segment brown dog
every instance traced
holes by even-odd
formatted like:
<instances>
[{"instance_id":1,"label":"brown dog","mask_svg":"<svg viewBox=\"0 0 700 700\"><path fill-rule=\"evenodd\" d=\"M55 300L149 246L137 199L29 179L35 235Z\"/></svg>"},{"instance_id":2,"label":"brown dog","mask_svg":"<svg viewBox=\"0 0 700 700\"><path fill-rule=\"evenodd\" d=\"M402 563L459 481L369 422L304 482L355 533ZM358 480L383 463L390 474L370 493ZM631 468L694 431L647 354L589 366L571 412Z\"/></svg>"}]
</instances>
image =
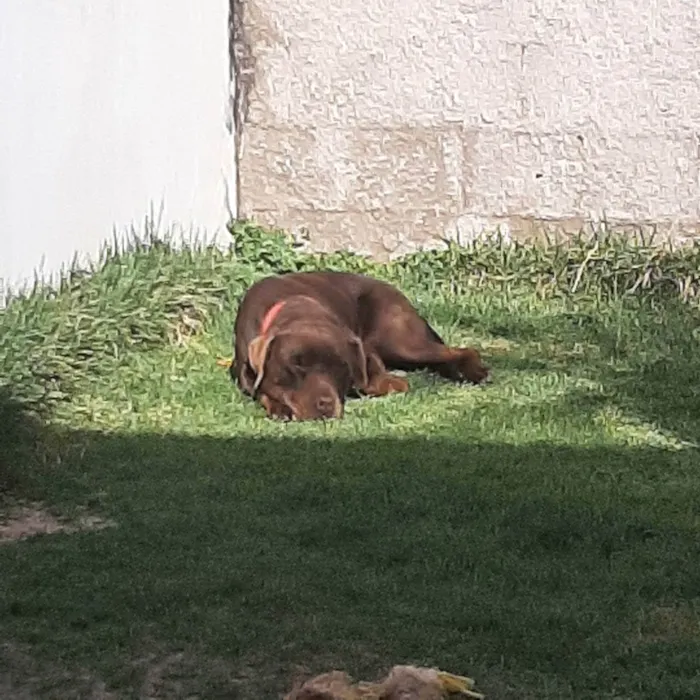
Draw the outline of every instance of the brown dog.
<instances>
[{"instance_id":1,"label":"brown dog","mask_svg":"<svg viewBox=\"0 0 700 700\"><path fill-rule=\"evenodd\" d=\"M354 391L371 397L409 390L406 380L388 373L388 369L410 370L428 368L453 381L479 383L486 379L489 373L475 348L449 348L402 293L387 283L361 275L335 272L307 272L268 277L252 285L244 295L235 321L234 336L235 359L231 367L231 375L245 393L258 399L270 417L301 420L342 417L346 395Z\"/></svg>"}]
</instances>

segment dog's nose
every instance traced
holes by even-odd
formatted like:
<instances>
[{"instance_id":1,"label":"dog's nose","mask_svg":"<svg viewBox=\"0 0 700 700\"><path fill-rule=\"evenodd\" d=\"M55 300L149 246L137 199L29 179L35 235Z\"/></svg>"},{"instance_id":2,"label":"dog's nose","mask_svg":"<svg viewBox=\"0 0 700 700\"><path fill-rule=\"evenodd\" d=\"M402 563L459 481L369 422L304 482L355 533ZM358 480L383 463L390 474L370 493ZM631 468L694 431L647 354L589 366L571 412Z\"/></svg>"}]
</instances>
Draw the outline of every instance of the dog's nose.
<instances>
[{"instance_id":1,"label":"dog's nose","mask_svg":"<svg viewBox=\"0 0 700 700\"><path fill-rule=\"evenodd\" d=\"M316 402L316 407L319 414L325 417L333 417L335 410L335 398L329 395L325 395L318 398Z\"/></svg>"}]
</instances>

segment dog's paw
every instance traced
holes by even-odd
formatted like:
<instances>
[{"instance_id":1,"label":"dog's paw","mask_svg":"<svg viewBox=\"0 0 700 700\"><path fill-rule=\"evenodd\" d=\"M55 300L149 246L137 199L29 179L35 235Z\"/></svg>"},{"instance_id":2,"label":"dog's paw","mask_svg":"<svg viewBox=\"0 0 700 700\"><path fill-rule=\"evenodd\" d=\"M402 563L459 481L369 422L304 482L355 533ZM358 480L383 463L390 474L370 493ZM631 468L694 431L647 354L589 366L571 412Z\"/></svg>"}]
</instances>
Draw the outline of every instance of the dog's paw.
<instances>
[{"instance_id":1,"label":"dog's paw","mask_svg":"<svg viewBox=\"0 0 700 700\"><path fill-rule=\"evenodd\" d=\"M481 384L489 378L490 369L484 365L479 354L475 349L467 348L463 352L455 367L460 381L469 382L475 384Z\"/></svg>"},{"instance_id":2,"label":"dog's paw","mask_svg":"<svg viewBox=\"0 0 700 700\"><path fill-rule=\"evenodd\" d=\"M392 374L388 375L388 381L389 389L387 393L404 393L409 391L409 384L406 379Z\"/></svg>"},{"instance_id":3,"label":"dog's paw","mask_svg":"<svg viewBox=\"0 0 700 700\"><path fill-rule=\"evenodd\" d=\"M396 376L392 374L387 373L373 379L367 392L368 396L385 396L392 393L404 393L409 391L409 385L407 381L401 377Z\"/></svg>"}]
</instances>

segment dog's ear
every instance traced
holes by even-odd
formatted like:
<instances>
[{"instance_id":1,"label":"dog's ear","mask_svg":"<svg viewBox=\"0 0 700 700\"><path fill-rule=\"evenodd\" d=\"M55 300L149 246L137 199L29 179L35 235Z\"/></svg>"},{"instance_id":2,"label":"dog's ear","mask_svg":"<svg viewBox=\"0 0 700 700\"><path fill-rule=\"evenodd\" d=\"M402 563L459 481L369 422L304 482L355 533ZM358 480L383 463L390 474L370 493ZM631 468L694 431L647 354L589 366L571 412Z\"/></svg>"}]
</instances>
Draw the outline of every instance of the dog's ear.
<instances>
[{"instance_id":1,"label":"dog's ear","mask_svg":"<svg viewBox=\"0 0 700 700\"><path fill-rule=\"evenodd\" d=\"M256 374L256 378L253 387L253 392L257 391L262 381L264 374L265 365L270 345L275 338L274 334L262 336L258 335L248 344L248 362Z\"/></svg>"},{"instance_id":2,"label":"dog's ear","mask_svg":"<svg viewBox=\"0 0 700 700\"><path fill-rule=\"evenodd\" d=\"M352 335L349 341L350 348L349 359L349 365L354 387L361 390L366 388L368 383L367 366L367 360L362 341L359 337Z\"/></svg>"}]
</instances>

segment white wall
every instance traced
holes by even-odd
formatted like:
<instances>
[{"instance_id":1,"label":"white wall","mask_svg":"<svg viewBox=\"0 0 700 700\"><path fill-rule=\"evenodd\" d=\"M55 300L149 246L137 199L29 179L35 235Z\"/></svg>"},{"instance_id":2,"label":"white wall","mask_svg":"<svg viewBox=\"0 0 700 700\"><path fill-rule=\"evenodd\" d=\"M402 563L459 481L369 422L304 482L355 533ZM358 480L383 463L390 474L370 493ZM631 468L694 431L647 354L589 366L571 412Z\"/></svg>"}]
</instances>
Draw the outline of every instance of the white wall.
<instances>
[{"instance_id":1,"label":"white wall","mask_svg":"<svg viewBox=\"0 0 700 700\"><path fill-rule=\"evenodd\" d=\"M228 16L229 0L1 0L0 5L0 277L13 284L31 277L44 258L44 272L55 272L77 252L95 255L104 239L134 223L139 229L152 206L158 214L162 202L164 228L172 223L199 229L212 238L227 223L226 180L231 201L235 198L233 136L228 130L230 105Z\"/></svg>"}]
</instances>

